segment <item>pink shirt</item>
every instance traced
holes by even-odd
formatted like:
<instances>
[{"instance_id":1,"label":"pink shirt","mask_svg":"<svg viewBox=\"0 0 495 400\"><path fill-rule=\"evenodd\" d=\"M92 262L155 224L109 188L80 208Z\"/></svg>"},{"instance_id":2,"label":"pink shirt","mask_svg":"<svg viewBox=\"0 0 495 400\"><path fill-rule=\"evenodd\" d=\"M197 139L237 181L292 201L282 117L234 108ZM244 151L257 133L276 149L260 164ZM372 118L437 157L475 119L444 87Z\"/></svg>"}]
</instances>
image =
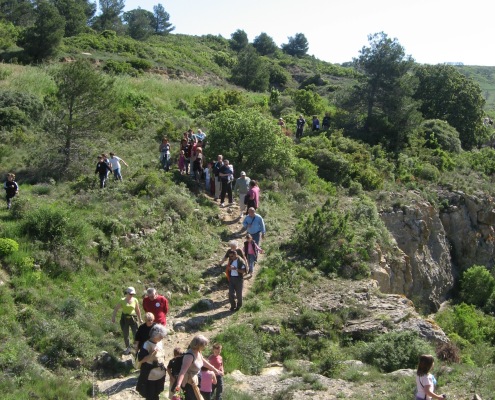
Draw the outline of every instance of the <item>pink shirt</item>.
<instances>
[{"instance_id":1,"label":"pink shirt","mask_svg":"<svg viewBox=\"0 0 495 400\"><path fill-rule=\"evenodd\" d=\"M254 200L255 204L255 208L258 208L259 206L259 188L258 186L254 186L253 188L252 186L248 192L249 198L255 199Z\"/></svg>"},{"instance_id":2,"label":"pink shirt","mask_svg":"<svg viewBox=\"0 0 495 400\"><path fill-rule=\"evenodd\" d=\"M200 391L207 393L211 393L212 391L213 378L214 374L212 371L201 371L201 378Z\"/></svg>"}]
</instances>

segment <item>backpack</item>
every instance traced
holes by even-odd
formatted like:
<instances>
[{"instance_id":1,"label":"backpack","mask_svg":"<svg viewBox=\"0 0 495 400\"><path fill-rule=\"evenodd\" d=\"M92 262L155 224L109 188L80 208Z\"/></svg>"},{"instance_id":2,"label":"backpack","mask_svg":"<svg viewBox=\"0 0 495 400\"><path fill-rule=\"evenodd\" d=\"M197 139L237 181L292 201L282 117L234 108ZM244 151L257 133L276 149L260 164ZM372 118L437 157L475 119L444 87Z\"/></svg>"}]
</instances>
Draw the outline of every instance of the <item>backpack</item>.
<instances>
[{"instance_id":1,"label":"backpack","mask_svg":"<svg viewBox=\"0 0 495 400\"><path fill-rule=\"evenodd\" d=\"M172 376L176 377L179 375L182 368L183 360L184 355L189 354L193 356L193 363L195 359L195 358L194 354L186 352L179 356L172 359L170 363L171 365L171 372Z\"/></svg>"}]
</instances>

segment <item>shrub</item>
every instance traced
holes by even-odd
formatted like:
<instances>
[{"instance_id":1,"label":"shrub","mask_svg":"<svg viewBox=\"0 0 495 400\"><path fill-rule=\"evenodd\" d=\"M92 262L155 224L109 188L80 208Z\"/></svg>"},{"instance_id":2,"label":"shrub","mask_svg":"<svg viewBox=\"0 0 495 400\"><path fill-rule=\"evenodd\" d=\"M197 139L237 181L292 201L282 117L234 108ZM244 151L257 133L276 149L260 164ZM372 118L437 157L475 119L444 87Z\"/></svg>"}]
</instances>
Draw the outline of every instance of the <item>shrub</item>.
<instances>
[{"instance_id":1,"label":"shrub","mask_svg":"<svg viewBox=\"0 0 495 400\"><path fill-rule=\"evenodd\" d=\"M426 146L433 149L438 148L455 153L460 153L462 149L458 131L446 122L441 120L425 120L420 127L422 136L426 141Z\"/></svg>"},{"instance_id":2,"label":"shrub","mask_svg":"<svg viewBox=\"0 0 495 400\"><path fill-rule=\"evenodd\" d=\"M113 60L108 60L103 67L103 71L104 71L118 75L127 74L133 76L135 76L137 71L132 67L132 65L126 62L121 62Z\"/></svg>"},{"instance_id":3,"label":"shrub","mask_svg":"<svg viewBox=\"0 0 495 400\"><path fill-rule=\"evenodd\" d=\"M153 66L153 63L147 60L137 58L129 60L129 64L134 68L137 70L146 71L150 70Z\"/></svg>"},{"instance_id":4,"label":"shrub","mask_svg":"<svg viewBox=\"0 0 495 400\"><path fill-rule=\"evenodd\" d=\"M294 92L292 98L296 106L297 110L307 115L320 114L324 111L324 105L323 101L321 97L318 93L308 90L301 89Z\"/></svg>"},{"instance_id":5,"label":"shrub","mask_svg":"<svg viewBox=\"0 0 495 400\"><path fill-rule=\"evenodd\" d=\"M463 273L461 281L461 297L464 302L468 304L472 304L482 309L487 303L495 288L495 279L484 266L474 265Z\"/></svg>"},{"instance_id":6,"label":"shrub","mask_svg":"<svg viewBox=\"0 0 495 400\"><path fill-rule=\"evenodd\" d=\"M70 221L69 213L64 209L55 205L44 205L37 209L29 212L26 216L22 226L22 231L33 239L39 240L45 243L51 243L62 242L68 236L69 230L69 219Z\"/></svg>"},{"instance_id":7,"label":"shrub","mask_svg":"<svg viewBox=\"0 0 495 400\"><path fill-rule=\"evenodd\" d=\"M6 238L0 238L0 257L4 257L18 251L19 247L18 243L12 239Z\"/></svg>"},{"instance_id":8,"label":"shrub","mask_svg":"<svg viewBox=\"0 0 495 400\"><path fill-rule=\"evenodd\" d=\"M376 367L385 372L391 372L399 369L408 368L416 368L418 359L421 354L427 354L431 353L431 347L415 333L410 331L404 331L402 332L392 332L381 335L372 342L367 344L363 347L361 356L363 361Z\"/></svg>"},{"instance_id":9,"label":"shrub","mask_svg":"<svg viewBox=\"0 0 495 400\"><path fill-rule=\"evenodd\" d=\"M436 350L436 354L439 360L448 362L453 363L459 363L461 359L460 354L460 350L456 344L451 342L446 343L442 343L437 346Z\"/></svg>"},{"instance_id":10,"label":"shrub","mask_svg":"<svg viewBox=\"0 0 495 400\"><path fill-rule=\"evenodd\" d=\"M265 364L265 360L258 336L249 325L237 325L229 327L223 332L215 337L213 341L222 343L222 354L226 368L226 372L230 372L237 369L246 374L252 375L260 373Z\"/></svg>"}]
</instances>

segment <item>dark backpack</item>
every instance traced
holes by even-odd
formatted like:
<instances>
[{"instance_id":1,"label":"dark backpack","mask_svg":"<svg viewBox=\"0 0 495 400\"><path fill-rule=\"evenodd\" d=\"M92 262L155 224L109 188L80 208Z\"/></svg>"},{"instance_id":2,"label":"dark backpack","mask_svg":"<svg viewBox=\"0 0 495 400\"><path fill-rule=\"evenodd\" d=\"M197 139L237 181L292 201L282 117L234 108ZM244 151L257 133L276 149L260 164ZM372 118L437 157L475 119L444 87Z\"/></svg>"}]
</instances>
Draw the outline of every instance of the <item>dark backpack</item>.
<instances>
[{"instance_id":1,"label":"dark backpack","mask_svg":"<svg viewBox=\"0 0 495 400\"><path fill-rule=\"evenodd\" d=\"M180 373L182 367L183 359L184 355L188 354L193 356L193 363L195 358L194 354L186 352L187 353L184 353L180 356L173 358L170 363L172 376L177 377Z\"/></svg>"}]
</instances>

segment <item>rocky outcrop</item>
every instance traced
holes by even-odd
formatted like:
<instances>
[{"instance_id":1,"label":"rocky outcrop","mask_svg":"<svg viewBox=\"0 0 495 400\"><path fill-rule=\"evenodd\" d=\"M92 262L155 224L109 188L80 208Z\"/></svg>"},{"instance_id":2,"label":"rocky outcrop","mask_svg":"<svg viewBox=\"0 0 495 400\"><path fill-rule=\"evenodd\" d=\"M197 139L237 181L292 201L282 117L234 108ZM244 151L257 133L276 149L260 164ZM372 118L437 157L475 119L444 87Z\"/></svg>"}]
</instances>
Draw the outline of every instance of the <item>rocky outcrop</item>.
<instances>
[{"instance_id":1,"label":"rocky outcrop","mask_svg":"<svg viewBox=\"0 0 495 400\"><path fill-rule=\"evenodd\" d=\"M377 247L374 257L376 266L372 272L372 278L377 281L382 292L404 294L425 310L437 310L439 306L447 297L454 285L454 281L461 271L475 264L490 266L494 266L494 246L495 204L491 197L467 195L461 192L440 191L438 195L440 209L422 198L419 192L408 192L407 195L396 194L396 204L408 203L392 210L380 212L381 218L395 241L396 249L386 252Z\"/></svg>"}]
</instances>

